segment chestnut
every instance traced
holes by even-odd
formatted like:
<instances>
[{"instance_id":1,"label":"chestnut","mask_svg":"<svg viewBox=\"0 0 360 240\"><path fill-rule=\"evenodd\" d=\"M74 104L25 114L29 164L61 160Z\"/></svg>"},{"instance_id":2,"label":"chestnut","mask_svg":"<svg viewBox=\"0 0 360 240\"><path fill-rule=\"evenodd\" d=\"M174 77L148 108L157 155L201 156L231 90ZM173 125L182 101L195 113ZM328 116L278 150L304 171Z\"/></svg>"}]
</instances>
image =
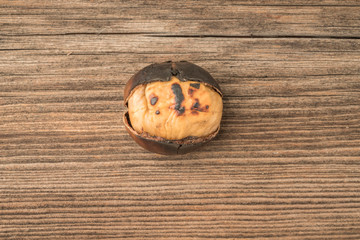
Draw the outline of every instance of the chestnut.
<instances>
[{"instance_id":1,"label":"chestnut","mask_svg":"<svg viewBox=\"0 0 360 240\"><path fill-rule=\"evenodd\" d=\"M192 63L185 61L175 62L170 61L166 62L152 64L144 68L131 77L127 83L124 90L124 103L128 110L123 116L123 120L127 131L138 144L149 151L164 155L183 154L187 153L195 149L214 138L217 134L220 128L223 107L221 90L218 84L212 76L204 69Z\"/></svg>"}]
</instances>

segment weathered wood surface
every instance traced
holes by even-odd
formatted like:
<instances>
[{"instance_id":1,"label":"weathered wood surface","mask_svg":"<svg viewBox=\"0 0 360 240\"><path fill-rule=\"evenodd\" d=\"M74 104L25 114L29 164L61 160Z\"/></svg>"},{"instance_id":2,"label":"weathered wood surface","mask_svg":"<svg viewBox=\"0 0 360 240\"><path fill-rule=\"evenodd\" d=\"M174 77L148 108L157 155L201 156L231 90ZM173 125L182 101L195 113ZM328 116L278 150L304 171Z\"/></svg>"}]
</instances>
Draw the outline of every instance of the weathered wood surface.
<instances>
[{"instance_id":1,"label":"weathered wood surface","mask_svg":"<svg viewBox=\"0 0 360 240\"><path fill-rule=\"evenodd\" d=\"M358 1L329 1L196 1L159 1L155 3L76 1L1 1L0 8L0 239L212 239L360 239L360 5ZM224 113L221 132L216 139L193 154L170 157L151 154L137 146L127 134L121 121L123 87L132 74L148 64L169 60L189 60L207 69L220 83L224 93Z\"/></svg>"},{"instance_id":2,"label":"weathered wood surface","mask_svg":"<svg viewBox=\"0 0 360 240\"><path fill-rule=\"evenodd\" d=\"M341 37L360 37L360 2L356 0L349 1L226 1L218 0L214 1L154 1L150 2L132 1L121 3L117 1L72 1L71 5L63 1L16 1L12 0L0 5L1 35L38 35L71 34L125 34L180 35L222 35L242 37L255 36L284 36Z\"/></svg>"}]
</instances>

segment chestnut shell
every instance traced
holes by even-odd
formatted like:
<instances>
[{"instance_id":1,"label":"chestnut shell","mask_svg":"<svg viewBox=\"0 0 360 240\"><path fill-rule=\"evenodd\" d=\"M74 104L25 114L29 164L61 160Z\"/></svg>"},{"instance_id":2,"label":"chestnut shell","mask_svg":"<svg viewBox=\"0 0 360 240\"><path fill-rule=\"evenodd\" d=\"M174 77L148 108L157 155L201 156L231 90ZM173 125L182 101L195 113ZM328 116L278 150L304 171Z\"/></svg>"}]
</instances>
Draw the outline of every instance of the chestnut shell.
<instances>
[{"instance_id":1,"label":"chestnut shell","mask_svg":"<svg viewBox=\"0 0 360 240\"><path fill-rule=\"evenodd\" d=\"M153 82L160 81L166 82L171 80L172 76L176 77L181 81L196 81L204 84L212 88L222 96L221 90L218 84L212 76L204 69L192 63L185 61L175 62L170 61L166 62L152 64L144 68L131 77L131 78L127 83L124 90L124 104L127 108L127 103L133 90L139 85L146 84ZM184 154L193 151L216 136L220 128L220 127L213 133L205 137L189 137L179 140L167 140L163 138L140 134L139 134L132 128L128 112L125 112L123 116L123 121L127 131L134 140L142 147L152 152L165 155L169 155Z\"/></svg>"}]
</instances>

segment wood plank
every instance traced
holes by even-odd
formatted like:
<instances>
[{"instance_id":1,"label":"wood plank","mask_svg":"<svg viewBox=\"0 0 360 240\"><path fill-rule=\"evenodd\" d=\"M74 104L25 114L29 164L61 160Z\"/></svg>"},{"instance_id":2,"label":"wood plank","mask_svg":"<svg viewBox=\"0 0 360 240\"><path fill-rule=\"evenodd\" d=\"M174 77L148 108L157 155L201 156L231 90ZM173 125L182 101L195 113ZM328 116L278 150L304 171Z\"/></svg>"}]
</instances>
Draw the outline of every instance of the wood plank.
<instances>
[{"instance_id":1,"label":"wood plank","mask_svg":"<svg viewBox=\"0 0 360 240\"><path fill-rule=\"evenodd\" d=\"M22 167L14 165L2 172L5 179L2 183L13 186L2 191L1 204L3 214L0 221L3 227L2 237L9 237L15 235L20 239L23 235L28 238L77 236L82 237L93 236L143 238L152 238L164 236L178 238L195 237L202 238L261 237L269 239L284 238L296 235L300 237L328 237L332 233L348 238L358 236L359 183L358 174L358 164L345 166L341 164L329 165L324 164L301 166L296 164L253 166L247 164L238 166L235 171L231 164L239 161L226 159L221 165L218 161L183 161L169 160L174 165L169 165L169 161L142 161L130 164L121 161L104 164L95 163L73 164L52 164ZM18 196L16 201L13 196Z\"/></svg>"},{"instance_id":2,"label":"wood plank","mask_svg":"<svg viewBox=\"0 0 360 240\"><path fill-rule=\"evenodd\" d=\"M188 59L208 69L220 83L224 92L225 111L220 139L213 142L202 154L219 157L225 152L233 156L279 157L292 156L315 157L320 156L357 156L359 135L359 85L359 40L289 39L228 39L224 40L205 38L199 39L195 38L185 39L138 37L135 42L127 35L107 36L88 36L79 35L62 37L3 37L3 47L10 49L24 48L30 50L2 50L0 70L3 80L0 84L2 120L1 130L6 148L3 154L8 162L19 161L21 155L24 162L32 161L32 157L45 154L53 161L62 154L71 155L64 161L72 161L72 156L86 155L85 159L111 152L118 155L130 147L133 151L128 153L132 159L145 152L130 142L121 124L122 100L122 93L124 85L134 72L152 62L168 60L171 55L175 60ZM53 142L46 142L49 136L59 141L55 148ZM100 134L105 141L100 143L95 141ZM220 144L221 149L210 150ZM43 152L37 147L46 147ZM125 160L129 155L120 155ZM146 49L151 49L151 53L145 53ZM346 144L349 148L341 148Z\"/></svg>"},{"instance_id":3,"label":"wood plank","mask_svg":"<svg viewBox=\"0 0 360 240\"><path fill-rule=\"evenodd\" d=\"M156 35L190 36L196 35L257 37L295 36L308 37L339 37L360 38L360 6L359 1L260 1L205 1L200 3L196 1L160 1L146 2L138 1L134 2L122 1L90 1L76 0L67 5L62 1L2 1L0 8L0 35L50 35L73 34L134 34L138 33Z\"/></svg>"}]
</instances>

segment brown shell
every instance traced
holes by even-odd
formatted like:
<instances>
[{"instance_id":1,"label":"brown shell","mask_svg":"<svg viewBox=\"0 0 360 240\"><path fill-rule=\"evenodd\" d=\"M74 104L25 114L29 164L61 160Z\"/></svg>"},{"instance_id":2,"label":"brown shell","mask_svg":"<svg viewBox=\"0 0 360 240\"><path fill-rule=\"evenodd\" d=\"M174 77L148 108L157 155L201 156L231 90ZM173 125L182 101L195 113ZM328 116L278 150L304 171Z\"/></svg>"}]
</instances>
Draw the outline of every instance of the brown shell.
<instances>
[{"instance_id":1,"label":"brown shell","mask_svg":"<svg viewBox=\"0 0 360 240\"><path fill-rule=\"evenodd\" d=\"M221 90L218 84L212 76L204 69L196 65L186 61L175 62L169 61L168 62L152 64L144 68L134 75L126 84L124 92L124 103L126 107L128 100L130 97L132 92L137 86L157 81L171 81L172 76L176 76L180 81L195 81L203 83L208 86L212 87L216 91L222 96ZM128 112L123 114L123 121L127 130L130 135L139 145L148 150L159 154L168 155L184 154L193 151L216 136L219 130L219 128L213 133L206 137L189 137L184 139L172 141L160 137L156 137L144 134L139 134L132 128Z\"/></svg>"},{"instance_id":2,"label":"brown shell","mask_svg":"<svg viewBox=\"0 0 360 240\"><path fill-rule=\"evenodd\" d=\"M167 155L185 154L194 150L198 148L215 137L219 131L220 127L212 134L204 138L188 138L180 140L172 141L167 140L159 137L155 137L138 134L132 127L129 118L128 111L123 116L123 121L125 125L127 131L130 135L135 141L137 143L145 149L152 152L160 154Z\"/></svg>"},{"instance_id":3,"label":"brown shell","mask_svg":"<svg viewBox=\"0 0 360 240\"><path fill-rule=\"evenodd\" d=\"M127 83L124 90L124 102L126 106L133 89L139 85L159 81L164 81L162 82L170 81L172 76L176 76L180 81L195 81L203 83L211 87L216 91L222 96L222 93L220 87L213 77L204 69L192 63L185 61L175 62L170 61L166 62L160 63L155 63L148 66L144 68L131 77L131 78Z\"/></svg>"}]
</instances>

